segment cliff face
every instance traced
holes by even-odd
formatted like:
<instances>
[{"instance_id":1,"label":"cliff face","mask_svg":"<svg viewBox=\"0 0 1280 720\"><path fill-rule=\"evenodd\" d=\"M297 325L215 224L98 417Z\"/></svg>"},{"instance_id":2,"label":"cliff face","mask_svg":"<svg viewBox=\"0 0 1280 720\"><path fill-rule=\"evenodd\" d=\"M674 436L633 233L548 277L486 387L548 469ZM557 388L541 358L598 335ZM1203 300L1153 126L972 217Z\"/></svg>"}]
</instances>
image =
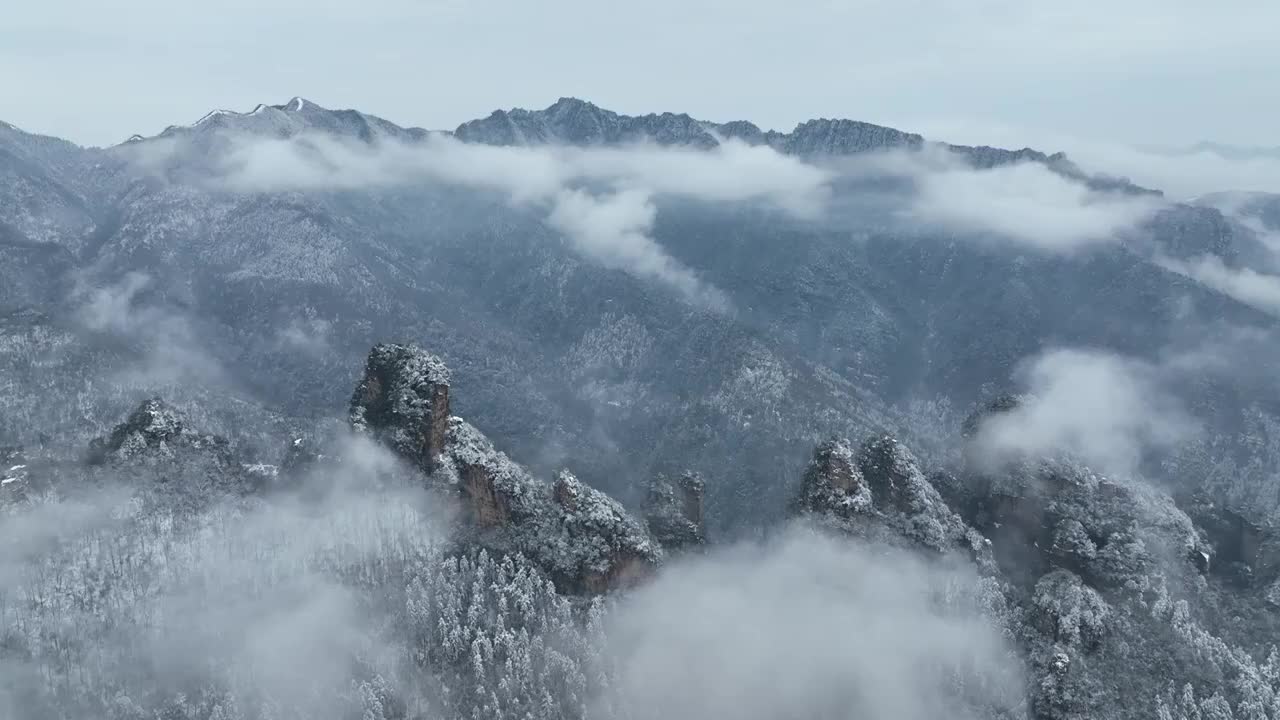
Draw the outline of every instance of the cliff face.
<instances>
[{"instance_id":1,"label":"cliff face","mask_svg":"<svg viewBox=\"0 0 1280 720\"><path fill-rule=\"evenodd\" d=\"M378 345L370 352L364 374L353 395L350 414L351 429L376 439L427 475L429 484L457 498L461 529L469 540L501 552L520 552L541 566L562 588L571 592L598 593L628 585L650 574L662 559L662 548L653 541L645 525L628 514L618 502L562 470L553 483L541 482L495 447L485 435L464 420L449 414L449 372L441 360L417 347L402 345Z\"/></svg>"},{"instance_id":2,"label":"cliff face","mask_svg":"<svg viewBox=\"0 0 1280 720\"><path fill-rule=\"evenodd\" d=\"M363 378L355 390L350 403L350 423L356 431L371 434L410 463L426 472L431 472L444 449L449 425L449 371L438 358L411 347L393 344L381 344L373 348L368 357Z\"/></svg>"},{"instance_id":3,"label":"cliff face","mask_svg":"<svg viewBox=\"0 0 1280 720\"><path fill-rule=\"evenodd\" d=\"M869 440L857 450L847 439L833 439L818 445L804 476L799 493L792 504L792 512L815 520L820 524L851 534L899 545L906 544L942 554L958 551L969 556L982 567L991 569L993 564L989 542L956 513L926 477L914 455L902 444L889 436L878 436Z\"/></svg>"},{"instance_id":4,"label":"cliff face","mask_svg":"<svg viewBox=\"0 0 1280 720\"><path fill-rule=\"evenodd\" d=\"M704 505L705 481L699 473L685 471L674 483L661 474L651 482L644 506L645 521L656 541L665 549L673 551L698 548L706 544L705 512Z\"/></svg>"}]
</instances>

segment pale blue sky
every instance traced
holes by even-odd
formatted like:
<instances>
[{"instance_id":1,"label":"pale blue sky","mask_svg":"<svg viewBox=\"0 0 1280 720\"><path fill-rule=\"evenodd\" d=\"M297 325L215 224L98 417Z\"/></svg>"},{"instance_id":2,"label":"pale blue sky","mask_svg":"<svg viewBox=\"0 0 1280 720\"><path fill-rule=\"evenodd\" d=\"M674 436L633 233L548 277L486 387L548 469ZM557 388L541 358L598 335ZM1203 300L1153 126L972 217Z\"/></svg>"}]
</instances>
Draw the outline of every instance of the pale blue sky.
<instances>
[{"instance_id":1,"label":"pale blue sky","mask_svg":"<svg viewBox=\"0 0 1280 720\"><path fill-rule=\"evenodd\" d=\"M11 0L0 26L0 118L27 129L90 144L108 144L196 119L212 108L248 110L260 102L281 103L298 94L330 107L354 107L403 124L446 129L498 107L544 107L562 95L576 95L621 112L682 111L710 120L749 119L765 127L787 129L807 117L842 116L914 129L967 128L958 141L982 141L984 126L1004 128L1000 141L1071 136L1129 143L1187 143L1205 139L1241 144L1280 145L1274 122L1280 115L1279 3L1262 0L1131 0L1055 2L1036 0L795 0L787 3L752 0L649 0L641 4L581 0L219 0L39 0Z\"/></svg>"}]
</instances>

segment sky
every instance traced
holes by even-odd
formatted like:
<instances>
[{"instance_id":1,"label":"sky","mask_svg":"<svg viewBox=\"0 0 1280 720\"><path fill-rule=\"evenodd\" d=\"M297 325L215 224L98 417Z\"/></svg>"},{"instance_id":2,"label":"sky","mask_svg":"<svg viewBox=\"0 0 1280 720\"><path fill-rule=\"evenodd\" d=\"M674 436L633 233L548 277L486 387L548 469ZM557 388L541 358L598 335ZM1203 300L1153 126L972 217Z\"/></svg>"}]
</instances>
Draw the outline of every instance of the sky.
<instances>
[{"instance_id":1,"label":"sky","mask_svg":"<svg viewBox=\"0 0 1280 720\"><path fill-rule=\"evenodd\" d=\"M560 96L576 96L628 115L671 110L714 121L749 119L766 128L786 130L811 117L845 117L926 132L937 139L1036 145L1066 136L1133 144L1183 145L1205 140L1242 145L1280 146L1272 121L1280 114L1280 49L1272 37L1280 22L1280 4L1264 0L1143 0L1056 2L1037 0L795 0L788 4L752 0L653 0L643 3L603 3L586 0L365 0L223 0L216 3L185 0L13 0L0 23L0 118L28 130L97 146L191 122L215 108L247 111L260 102L278 105L297 95L332 108L357 108L407 126L448 129L498 108L547 106Z\"/></svg>"}]
</instances>

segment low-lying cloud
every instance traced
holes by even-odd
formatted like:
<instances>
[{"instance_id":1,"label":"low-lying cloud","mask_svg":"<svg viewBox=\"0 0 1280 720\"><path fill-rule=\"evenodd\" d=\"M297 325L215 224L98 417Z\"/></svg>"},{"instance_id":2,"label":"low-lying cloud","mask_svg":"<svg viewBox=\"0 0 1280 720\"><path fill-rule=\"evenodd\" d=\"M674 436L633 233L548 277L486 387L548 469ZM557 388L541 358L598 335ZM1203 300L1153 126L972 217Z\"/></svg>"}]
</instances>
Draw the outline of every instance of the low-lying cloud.
<instances>
[{"instance_id":1,"label":"low-lying cloud","mask_svg":"<svg viewBox=\"0 0 1280 720\"><path fill-rule=\"evenodd\" d=\"M111 284L92 285L82 282L74 294L78 301L77 318L82 326L91 331L106 333L140 345L145 353L144 364L134 372L137 376L123 379L150 387L194 380L215 380L223 378L223 369L201 348L195 331L185 316L144 300L143 294L154 285L151 277L141 272L129 272Z\"/></svg>"},{"instance_id":2,"label":"low-lying cloud","mask_svg":"<svg viewBox=\"0 0 1280 720\"><path fill-rule=\"evenodd\" d=\"M1247 191L1280 193L1280 153L1272 149L1237 148L1207 144L1178 148L1143 147L1133 144L1026 127L1017 127L990 122L954 120L926 120L904 124L923 132L930 137L956 142L991 144L1006 147L1035 147L1047 152L1062 151L1074 162L1088 171L1126 178L1143 187L1159 190L1172 200L1185 201L1207 194L1228 191Z\"/></svg>"},{"instance_id":3,"label":"low-lying cloud","mask_svg":"<svg viewBox=\"0 0 1280 720\"><path fill-rule=\"evenodd\" d=\"M1100 351L1057 348L1029 359L1015 373L1019 384L1026 394L1016 408L989 416L980 425L973 439L974 457L979 463L994 466L1013 460L1068 454L1106 472L1133 473L1150 454L1170 447L1193 434L1196 425L1164 382L1165 370L1151 363Z\"/></svg>"},{"instance_id":4,"label":"low-lying cloud","mask_svg":"<svg viewBox=\"0 0 1280 720\"><path fill-rule=\"evenodd\" d=\"M1065 252L1101 243L1114 242L1121 233L1134 230L1156 210L1158 204L1148 199L1094 191L1083 184L1055 173L1041 164L1026 162L982 170L959 168L925 174L918 177L918 193L911 210L915 218L926 223L978 233L991 233L1039 250Z\"/></svg>"},{"instance_id":5,"label":"low-lying cloud","mask_svg":"<svg viewBox=\"0 0 1280 720\"><path fill-rule=\"evenodd\" d=\"M577 252L608 267L666 284L692 303L720 311L728 307L726 296L666 251L652 235L656 196L670 196L712 202L759 202L798 218L820 216L828 196L830 172L768 149L730 140L713 150L664 147L645 144L614 148L538 147L496 147L462 142L445 135L433 135L417 145L386 140L373 145L348 142L320 134L287 139L237 138L217 173L216 184L222 188L245 192L363 188L437 182L505 193L513 203L544 206L549 225L565 235ZM180 148L160 146L159 153L173 153ZM164 166L152 160L146 166Z\"/></svg>"},{"instance_id":6,"label":"low-lying cloud","mask_svg":"<svg viewBox=\"0 0 1280 720\"><path fill-rule=\"evenodd\" d=\"M610 619L609 645L619 684L610 705L626 707L637 720L694 720L698 718L860 717L909 719L998 717L1016 707L1023 697L1019 668L995 618L983 613L983 600L992 592L969 570L933 565L905 552L842 541L805 530L791 530L779 539L724 548L700 559L666 568L655 581L621 601Z\"/></svg>"},{"instance_id":7,"label":"low-lying cloud","mask_svg":"<svg viewBox=\"0 0 1280 720\"><path fill-rule=\"evenodd\" d=\"M1250 268L1230 268L1217 256L1205 255L1185 261L1172 258L1160 258L1156 261L1161 267L1185 276L1234 299L1270 314L1280 315L1280 276L1259 272Z\"/></svg>"},{"instance_id":8,"label":"low-lying cloud","mask_svg":"<svg viewBox=\"0 0 1280 720\"><path fill-rule=\"evenodd\" d=\"M625 190L605 196L596 196L581 190L562 190L556 197L548 219L550 225L565 234L577 250L608 268L624 270L639 277L660 280L669 285L692 303L716 309L725 309L728 305L727 298L718 290L701 282L695 273L670 255L649 237L657 212L650 196L642 190Z\"/></svg>"},{"instance_id":9,"label":"low-lying cloud","mask_svg":"<svg viewBox=\"0 0 1280 720\"><path fill-rule=\"evenodd\" d=\"M963 156L939 146L927 146L919 151L896 151L856 157L839 164L844 175L864 179L883 177L906 180L911 187L904 204L897 208L898 217L914 229L963 235L1048 253L1063 254L1121 240L1139 229L1164 204L1159 198L1092 189L1082 181L1062 174L1039 162L1024 161L987 168L976 168ZM883 197L885 203L902 202L891 194Z\"/></svg>"},{"instance_id":10,"label":"low-lying cloud","mask_svg":"<svg viewBox=\"0 0 1280 720\"><path fill-rule=\"evenodd\" d=\"M906 195L870 193L861 198L897 210L896 218L910 228L1003 240L1020 247L1059 253L1116 240L1139 226L1160 204L1150 198L1096 191L1041 164L1030 162L975 170L963 157L932 145L922 151L875 153L816 163L729 138L712 150L641 143L617 147L518 146L504 147L465 143L445 134L434 134L415 144L386 139L373 143L357 143L317 133L284 139L229 135L229 148L216 159L212 182L217 189L250 192L365 189L435 182L502 193L514 204L543 208L548 225L562 234L579 254L606 267L665 284L693 304L720 311L730 306L726 295L677 258L653 236L654 220L663 197L711 203L754 203L800 220L830 219L834 189L842 177L907 179ZM158 142L152 150L147 143L128 148L144 169L164 168L184 151L181 144Z\"/></svg>"}]
</instances>

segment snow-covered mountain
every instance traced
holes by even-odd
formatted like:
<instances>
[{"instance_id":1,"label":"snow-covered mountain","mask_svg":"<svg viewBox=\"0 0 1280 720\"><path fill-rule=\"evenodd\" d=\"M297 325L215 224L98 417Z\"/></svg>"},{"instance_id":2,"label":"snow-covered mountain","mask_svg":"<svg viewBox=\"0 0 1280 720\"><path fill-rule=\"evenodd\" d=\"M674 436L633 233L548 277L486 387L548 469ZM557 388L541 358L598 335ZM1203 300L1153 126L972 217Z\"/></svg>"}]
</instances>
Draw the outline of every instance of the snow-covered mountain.
<instances>
[{"instance_id":1,"label":"snow-covered mountain","mask_svg":"<svg viewBox=\"0 0 1280 720\"><path fill-rule=\"evenodd\" d=\"M738 655L750 670L758 647L718 645L751 623L794 664L786 709L764 696L749 712L826 717L845 707L909 717L1277 717L1275 630L1280 401L1273 379L1276 204L1271 196L1206 195L1187 205L1041 150L959 146L853 120L811 119L787 133L669 113L629 117L568 97L542 110L502 110L444 133L296 99L243 112L222 111L108 148L85 148L0 125L0 549L1 590L0 698L57 717L344 717L638 717L714 716L707 702L743 685L732 663L706 661L699 693L653 690L673 658ZM849 677L889 663L895 675L919 674L921 685L872 683L889 695L849 693ZM238 623L280 603L303 625ZM228 627L282 639L278 646L223 638ZM225 607L209 603L202 582L229 586ZM827 611L842 619L814 628L807 616ZM849 642L808 642L850 631Z\"/></svg>"}]
</instances>

